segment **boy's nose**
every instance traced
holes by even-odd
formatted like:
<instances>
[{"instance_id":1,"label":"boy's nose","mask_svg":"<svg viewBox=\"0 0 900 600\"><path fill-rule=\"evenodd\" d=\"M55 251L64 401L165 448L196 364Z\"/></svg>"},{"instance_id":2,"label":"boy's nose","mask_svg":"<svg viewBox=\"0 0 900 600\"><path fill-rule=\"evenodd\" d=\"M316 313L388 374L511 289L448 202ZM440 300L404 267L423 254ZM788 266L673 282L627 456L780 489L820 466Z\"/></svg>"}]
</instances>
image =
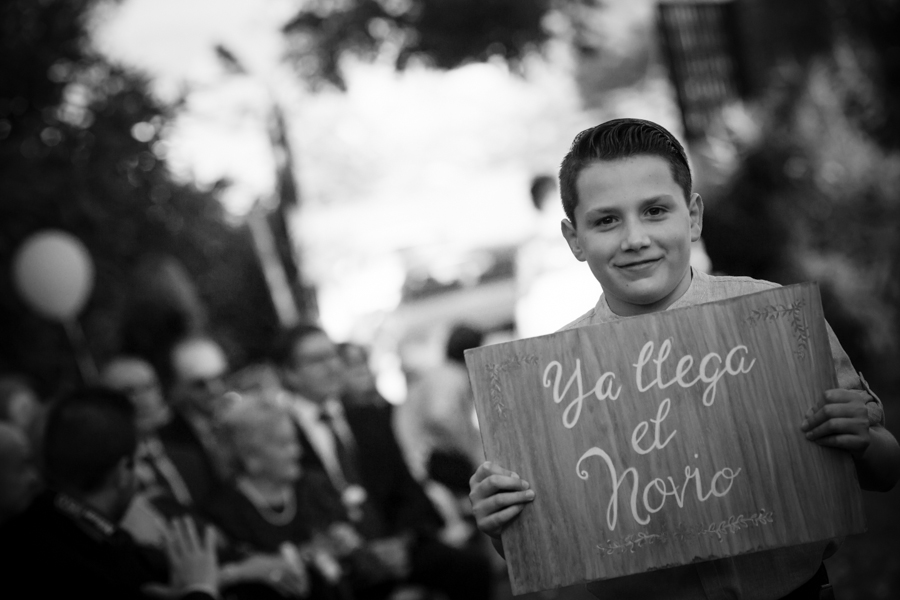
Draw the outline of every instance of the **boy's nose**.
<instances>
[{"instance_id":1,"label":"boy's nose","mask_svg":"<svg viewBox=\"0 0 900 600\"><path fill-rule=\"evenodd\" d=\"M621 250L636 250L648 246L650 242L649 237L645 228L639 221L631 221L625 222L624 234L621 243Z\"/></svg>"}]
</instances>

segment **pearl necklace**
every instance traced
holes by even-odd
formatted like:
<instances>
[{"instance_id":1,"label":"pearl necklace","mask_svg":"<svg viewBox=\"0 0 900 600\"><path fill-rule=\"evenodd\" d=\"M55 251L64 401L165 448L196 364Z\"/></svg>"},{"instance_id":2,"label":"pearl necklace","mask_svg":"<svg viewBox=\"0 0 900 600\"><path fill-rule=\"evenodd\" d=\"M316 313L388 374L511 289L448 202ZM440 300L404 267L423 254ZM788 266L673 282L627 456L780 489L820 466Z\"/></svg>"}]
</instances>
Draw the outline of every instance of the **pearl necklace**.
<instances>
[{"instance_id":1,"label":"pearl necklace","mask_svg":"<svg viewBox=\"0 0 900 600\"><path fill-rule=\"evenodd\" d=\"M257 510L261 517L272 525L281 526L288 524L293 520L296 514L296 502L295 495L290 488L286 488L282 493L283 498L282 502L283 508L279 511L274 510L270 504L250 481L242 478L238 483L239 489L254 506Z\"/></svg>"}]
</instances>

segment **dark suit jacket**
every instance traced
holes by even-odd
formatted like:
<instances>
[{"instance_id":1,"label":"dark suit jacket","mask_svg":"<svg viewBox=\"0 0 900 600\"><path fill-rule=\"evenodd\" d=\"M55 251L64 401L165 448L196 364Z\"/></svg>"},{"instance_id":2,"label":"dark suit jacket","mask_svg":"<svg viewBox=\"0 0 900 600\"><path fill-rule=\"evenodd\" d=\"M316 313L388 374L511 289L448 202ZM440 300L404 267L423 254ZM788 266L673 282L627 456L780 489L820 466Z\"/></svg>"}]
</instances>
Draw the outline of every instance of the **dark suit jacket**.
<instances>
[{"instance_id":1,"label":"dark suit jacket","mask_svg":"<svg viewBox=\"0 0 900 600\"><path fill-rule=\"evenodd\" d=\"M158 431L157 435L162 442L169 458L183 479L191 495L195 508L204 512L211 500L225 484L216 469L211 458L187 419L180 412L174 411L172 419Z\"/></svg>"},{"instance_id":2,"label":"dark suit jacket","mask_svg":"<svg viewBox=\"0 0 900 600\"><path fill-rule=\"evenodd\" d=\"M381 531L369 532L369 537L376 535L392 535L410 531L427 536L433 535L442 525L442 519L418 481L411 475L393 431L390 411L376 406L349 406L345 405L345 417L357 443L358 472L368 496L368 503L375 512ZM308 440L302 429L298 427L298 433L303 452L302 464L305 469L324 471L323 463Z\"/></svg>"},{"instance_id":3,"label":"dark suit jacket","mask_svg":"<svg viewBox=\"0 0 900 600\"><path fill-rule=\"evenodd\" d=\"M168 579L167 567L164 556L157 551L138 546L126 532L115 528L110 532L92 523L90 519L73 517L56 507L56 493L46 492L37 498L28 510L0 528L0 563L3 598L11 600L22 598L90 598L94 600L118 600L143 599L142 586L149 583L166 583ZM190 593L189 598L211 598L206 593Z\"/></svg>"},{"instance_id":4,"label":"dark suit jacket","mask_svg":"<svg viewBox=\"0 0 900 600\"><path fill-rule=\"evenodd\" d=\"M451 600L490 600L493 577L491 562L477 550L458 549L442 544L435 535L443 524L441 517L418 481L411 475L393 431L391 410L376 405L362 406L350 406L345 402L345 416L356 441L358 463L361 483L368 493L368 501L364 507L364 513L374 513L381 527L381 531L366 530L367 518L356 526L368 538L413 533L408 581L439 592ZM304 452L303 462L306 469L325 470L322 463L301 429L297 427ZM377 588L358 596L366 600L387 598L392 588Z\"/></svg>"}]
</instances>

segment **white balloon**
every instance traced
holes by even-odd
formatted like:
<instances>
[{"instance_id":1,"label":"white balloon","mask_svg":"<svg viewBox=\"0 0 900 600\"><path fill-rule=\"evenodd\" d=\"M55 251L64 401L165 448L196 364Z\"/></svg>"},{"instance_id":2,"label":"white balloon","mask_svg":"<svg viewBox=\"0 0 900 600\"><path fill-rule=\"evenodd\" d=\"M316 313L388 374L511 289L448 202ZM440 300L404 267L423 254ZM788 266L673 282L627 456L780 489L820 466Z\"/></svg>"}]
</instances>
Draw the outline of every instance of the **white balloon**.
<instances>
[{"instance_id":1,"label":"white balloon","mask_svg":"<svg viewBox=\"0 0 900 600\"><path fill-rule=\"evenodd\" d=\"M89 296L93 285L94 268L89 252L80 240L68 233L57 230L45 230L32 235L18 249L13 261L13 277L17 290L30 307L44 316L63 321L72 319L79 313Z\"/></svg>"}]
</instances>

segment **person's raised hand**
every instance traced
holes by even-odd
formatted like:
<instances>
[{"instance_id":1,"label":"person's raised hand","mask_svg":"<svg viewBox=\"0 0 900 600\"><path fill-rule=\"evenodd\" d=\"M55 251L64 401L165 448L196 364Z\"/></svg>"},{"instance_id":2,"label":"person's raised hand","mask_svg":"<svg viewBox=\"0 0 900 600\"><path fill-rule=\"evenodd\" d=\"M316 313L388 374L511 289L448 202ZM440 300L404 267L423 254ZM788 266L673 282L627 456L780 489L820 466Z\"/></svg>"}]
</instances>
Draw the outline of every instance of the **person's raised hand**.
<instances>
[{"instance_id":1,"label":"person's raised hand","mask_svg":"<svg viewBox=\"0 0 900 600\"><path fill-rule=\"evenodd\" d=\"M478 529L493 538L499 541L501 532L518 516L527 504L533 501L535 495L528 482L520 478L517 474L491 462L482 463L470 479L470 492L469 496Z\"/></svg>"},{"instance_id":2,"label":"person's raised hand","mask_svg":"<svg viewBox=\"0 0 900 600\"><path fill-rule=\"evenodd\" d=\"M867 392L859 390L832 389L825 391L820 401L806 413L801 429L809 440L821 445L842 449L851 453L854 458L861 458L871 444L871 436L869 428L869 413L867 404L872 398Z\"/></svg>"},{"instance_id":3,"label":"person's raised hand","mask_svg":"<svg viewBox=\"0 0 900 600\"><path fill-rule=\"evenodd\" d=\"M290 560L283 554L253 554L237 562L227 564L222 568L223 585L230 585L240 582L254 581L267 584L285 597L304 597L309 593L310 585L309 577L305 566L299 556Z\"/></svg>"},{"instance_id":4,"label":"person's raised hand","mask_svg":"<svg viewBox=\"0 0 900 600\"><path fill-rule=\"evenodd\" d=\"M192 518L175 518L165 529L163 534L166 553L169 561L171 586L175 591L184 591L190 589L201 589L216 593L219 573L214 529L206 526L202 538Z\"/></svg>"}]
</instances>

